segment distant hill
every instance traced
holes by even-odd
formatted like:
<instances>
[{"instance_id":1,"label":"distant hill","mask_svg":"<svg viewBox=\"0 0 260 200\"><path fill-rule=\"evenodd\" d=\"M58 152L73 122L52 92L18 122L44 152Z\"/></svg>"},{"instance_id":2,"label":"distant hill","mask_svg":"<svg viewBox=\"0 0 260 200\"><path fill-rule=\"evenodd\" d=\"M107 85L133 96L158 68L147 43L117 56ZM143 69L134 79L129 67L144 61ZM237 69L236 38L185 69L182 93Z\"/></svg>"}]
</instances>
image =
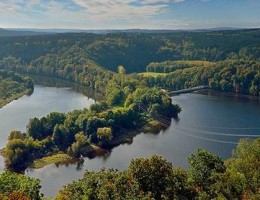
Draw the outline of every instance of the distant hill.
<instances>
[{"instance_id":1,"label":"distant hill","mask_svg":"<svg viewBox=\"0 0 260 200\"><path fill-rule=\"evenodd\" d=\"M225 31L246 30L246 29L242 28L228 27L216 27L218 28L198 29L147 29L90 29L86 30L82 29L43 29L23 28L16 28L0 29L0 36L17 36L36 35L48 34L59 33L88 33L101 34L122 33L169 33L190 32L198 32Z\"/></svg>"},{"instance_id":2,"label":"distant hill","mask_svg":"<svg viewBox=\"0 0 260 200\"><path fill-rule=\"evenodd\" d=\"M39 35L14 37L0 37L0 68L8 67L19 68L19 66L28 67L28 71L36 74L35 70L43 70L40 72L47 72L60 73L57 69L65 69L73 72L76 68L93 63L106 69L116 71L119 65L123 65L128 73L135 72L142 72L146 71L146 66L152 63L159 63L167 61L188 60L200 60L214 62L229 59L238 59L242 57L247 59L256 60L260 60L260 29L229 30L221 31L195 31L167 30L150 30L134 29L130 30L102 30L97 34L85 32L75 32L81 30L69 30L75 33L68 33L46 32L27 30L9 32L9 35L34 34ZM2 30L2 33L8 34L8 30Z\"/></svg>"},{"instance_id":3,"label":"distant hill","mask_svg":"<svg viewBox=\"0 0 260 200\"><path fill-rule=\"evenodd\" d=\"M23 32L28 32L37 34L42 33L89 33L100 34L119 33L167 33L178 32L182 30L169 30L151 29L110 29L90 29L86 30L82 29L40 29L22 28L16 28L12 29L9 29L7 30Z\"/></svg>"},{"instance_id":4,"label":"distant hill","mask_svg":"<svg viewBox=\"0 0 260 200\"><path fill-rule=\"evenodd\" d=\"M3 36L29 36L36 35L49 34L52 32L43 32L37 31L39 32L26 30L18 29L6 29L0 28L0 37Z\"/></svg>"}]
</instances>

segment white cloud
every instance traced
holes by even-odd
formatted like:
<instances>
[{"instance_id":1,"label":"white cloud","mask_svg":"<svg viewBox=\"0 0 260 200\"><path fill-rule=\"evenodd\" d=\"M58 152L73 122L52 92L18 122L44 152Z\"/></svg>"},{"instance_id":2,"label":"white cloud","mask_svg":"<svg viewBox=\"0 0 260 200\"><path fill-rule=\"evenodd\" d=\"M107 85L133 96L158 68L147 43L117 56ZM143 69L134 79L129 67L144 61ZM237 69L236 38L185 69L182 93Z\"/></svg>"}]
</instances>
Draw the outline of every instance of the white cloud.
<instances>
[{"instance_id":1,"label":"white cloud","mask_svg":"<svg viewBox=\"0 0 260 200\"><path fill-rule=\"evenodd\" d=\"M0 2L0 26L11 27L17 26L18 22L20 27L54 28L69 28L92 29L112 29L117 28L121 29L126 28L174 28L175 24L181 24L175 20L164 20L158 20L157 17L163 13L169 12L168 6L172 3L178 3L185 0L62 0L46 0L44 5L41 0L4 0ZM82 9L71 9L65 6L66 3L72 7L73 7L72 2Z\"/></svg>"},{"instance_id":2,"label":"white cloud","mask_svg":"<svg viewBox=\"0 0 260 200\"><path fill-rule=\"evenodd\" d=\"M135 1L133 0L123 0L125 1L117 0L73 0L74 3L86 9L87 12L94 15L102 15L106 17L121 17L129 15L132 16L136 14L137 15L144 15L142 16L152 15L156 13L165 7L165 3L160 5L155 5L151 6L147 5L141 5L137 6L134 5Z\"/></svg>"},{"instance_id":3,"label":"white cloud","mask_svg":"<svg viewBox=\"0 0 260 200\"><path fill-rule=\"evenodd\" d=\"M176 3L183 2L186 0L142 0L141 3L144 4L163 4Z\"/></svg>"}]
</instances>

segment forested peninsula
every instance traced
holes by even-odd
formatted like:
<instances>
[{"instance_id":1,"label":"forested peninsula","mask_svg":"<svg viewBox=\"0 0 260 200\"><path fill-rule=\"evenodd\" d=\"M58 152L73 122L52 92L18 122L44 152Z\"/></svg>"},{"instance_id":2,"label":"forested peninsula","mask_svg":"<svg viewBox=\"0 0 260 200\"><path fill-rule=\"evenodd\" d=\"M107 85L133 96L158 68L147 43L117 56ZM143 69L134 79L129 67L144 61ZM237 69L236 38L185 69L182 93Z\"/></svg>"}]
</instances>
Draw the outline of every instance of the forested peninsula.
<instances>
[{"instance_id":1,"label":"forested peninsula","mask_svg":"<svg viewBox=\"0 0 260 200\"><path fill-rule=\"evenodd\" d=\"M16 73L4 70L0 70L0 108L12 101L26 94L29 94L33 92L34 86L32 79L28 77L22 76Z\"/></svg>"},{"instance_id":2,"label":"forested peninsula","mask_svg":"<svg viewBox=\"0 0 260 200\"><path fill-rule=\"evenodd\" d=\"M106 83L105 94L105 100L92 105L89 109L77 110L71 112L67 114L61 113L51 113L44 117L31 119L27 126L27 132L23 133L16 131L11 131L4 153L5 161L8 169L15 171L24 171L28 166L37 167L42 160L35 163L33 161L40 158L55 156L60 159L59 155L64 158L64 154L68 155L72 158L79 158L82 156L88 156L93 157L99 152L109 150L113 147L122 143L131 142L133 137L138 133L147 131L158 132L163 128L167 128L171 123L172 118L176 118L181 109L178 105L173 105L171 99L166 92L155 87L151 88L147 87L144 83L125 75L124 68L120 66L117 73L114 74L111 80ZM67 155L64 159L69 159Z\"/></svg>"}]
</instances>

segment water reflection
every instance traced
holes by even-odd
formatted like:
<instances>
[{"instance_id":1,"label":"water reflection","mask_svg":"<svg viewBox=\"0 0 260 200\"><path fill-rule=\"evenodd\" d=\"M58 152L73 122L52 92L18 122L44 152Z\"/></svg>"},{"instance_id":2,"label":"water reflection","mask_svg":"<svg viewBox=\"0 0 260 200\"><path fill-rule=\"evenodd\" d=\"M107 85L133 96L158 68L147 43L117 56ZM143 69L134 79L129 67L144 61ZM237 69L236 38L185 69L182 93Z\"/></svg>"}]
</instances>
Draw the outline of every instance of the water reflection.
<instances>
[{"instance_id":1,"label":"water reflection","mask_svg":"<svg viewBox=\"0 0 260 200\"><path fill-rule=\"evenodd\" d=\"M70 88L74 91L85 95L85 96L90 98L92 99L99 100L103 98L103 96L92 89L89 88L85 86L83 86L74 82L71 82L66 80L49 77L33 75L31 77L33 78L35 86L36 85L40 85L46 87L65 88Z\"/></svg>"},{"instance_id":2,"label":"water reflection","mask_svg":"<svg viewBox=\"0 0 260 200\"><path fill-rule=\"evenodd\" d=\"M105 156L92 159L86 158L79 171L76 165L60 166L58 169L52 165L46 167L42 169L31 171L29 175L35 177L40 178L43 186L42 191L48 196L54 196L60 187L66 184L82 177L85 170L98 170L104 167L109 168L126 169L133 158L140 157L148 157L154 154L162 155L167 159L173 162L173 166L187 167L187 158L199 148L203 148L208 150L215 154L218 154L224 158L230 157L239 139L246 137L255 138L260 134L260 130L258 126L260 123L260 102L256 99L244 98L220 95L186 94L173 97L174 103L179 103L183 108L178 120L173 120L171 126L167 129L156 134L140 134L133 138L132 144L123 144L113 149ZM48 179L49 173L53 175L52 181ZM53 184L53 187L48 186Z\"/></svg>"},{"instance_id":3,"label":"water reflection","mask_svg":"<svg viewBox=\"0 0 260 200\"><path fill-rule=\"evenodd\" d=\"M64 83L57 80L49 81L51 80L46 80L43 83L44 86L36 85L33 94L30 96L24 96L17 100L13 101L4 107L0 109L0 149L6 145L9 133L13 130L19 130L25 133L26 129L26 125L29 121L30 118L37 117L41 117L51 112L68 112L77 109L87 108L94 103L94 100L86 96L81 93L74 90ZM4 171L4 162L2 157L0 157L0 172ZM61 87L49 87L44 83L49 83L54 84L55 81L57 83L54 85L58 85ZM40 83L38 79L34 79L36 83Z\"/></svg>"}]
</instances>

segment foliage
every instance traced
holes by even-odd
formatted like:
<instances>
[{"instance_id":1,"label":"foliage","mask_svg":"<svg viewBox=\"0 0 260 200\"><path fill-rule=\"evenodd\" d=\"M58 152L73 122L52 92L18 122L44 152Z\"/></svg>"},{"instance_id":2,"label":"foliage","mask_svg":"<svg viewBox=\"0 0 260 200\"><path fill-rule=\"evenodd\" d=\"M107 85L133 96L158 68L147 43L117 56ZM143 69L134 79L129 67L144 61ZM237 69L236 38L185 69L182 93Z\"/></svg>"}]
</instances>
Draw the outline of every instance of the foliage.
<instances>
[{"instance_id":1,"label":"foliage","mask_svg":"<svg viewBox=\"0 0 260 200\"><path fill-rule=\"evenodd\" d=\"M191 155L188 160L189 164L189 169L190 175L192 179L195 183L198 188L207 194L207 198L211 198L209 199L215 198L215 191L212 187L218 180L220 174L225 172L226 170L224 163L220 157L216 155L213 155L207 151L206 150L198 149L196 153Z\"/></svg>"},{"instance_id":2,"label":"foliage","mask_svg":"<svg viewBox=\"0 0 260 200\"><path fill-rule=\"evenodd\" d=\"M66 186L59 192L56 198L58 200L63 200L70 199L68 200L87 199L97 199L101 200L114 199L131 199L135 200L140 199L150 199L149 195L145 195L139 188L137 182L126 172L120 172L116 170L102 170L99 172L95 172L85 171L84 178L80 180Z\"/></svg>"},{"instance_id":3,"label":"foliage","mask_svg":"<svg viewBox=\"0 0 260 200\"><path fill-rule=\"evenodd\" d=\"M83 147L88 146L90 146L90 143L88 137L83 133L85 132L80 132L75 135L75 140L77 140L73 143L71 145L68 149L67 152L68 154L74 157L81 157L79 156L84 155Z\"/></svg>"},{"instance_id":4,"label":"foliage","mask_svg":"<svg viewBox=\"0 0 260 200\"><path fill-rule=\"evenodd\" d=\"M63 163L67 161L71 161L75 160L75 159L66 154L58 153L60 154L56 154L44 157L42 159L38 159L34 161L32 166L34 167L32 168L38 169L51 164L56 164Z\"/></svg>"},{"instance_id":5,"label":"foliage","mask_svg":"<svg viewBox=\"0 0 260 200\"><path fill-rule=\"evenodd\" d=\"M112 130L110 127L101 127L97 129L97 137L103 144L107 142L107 141L111 141L113 139L113 135Z\"/></svg>"},{"instance_id":6,"label":"foliage","mask_svg":"<svg viewBox=\"0 0 260 200\"><path fill-rule=\"evenodd\" d=\"M237 176L235 180L237 180L232 182L233 186L237 189L238 188L240 189L240 195L241 193L241 189L245 194L247 196L251 196L252 198L253 199L259 197L260 193L259 189L260 187L260 174L259 167L258 167L260 163L260 140L259 138L255 140L251 140L245 139L241 140L237 146L237 147L234 152L233 158L227 161L227 166L233 174ZM239 183L240 188L236 185Z\"/></svg>"},{"instance_id":7,"label":"foliage","mask_svg":"<svg viewBox=\"0 0 260 200\"><path fill-rule=\"evenodd\" d=\"M140 186L141 189L146 193L150 193L154 199L188 199L195 195L195 191L192 191L192 188L189 188L187 181L187 177L185 173L177 170L173 170L172 164L168 162L164 159L160 157L155 155L150 158L139 158L132 160L129 167L129 171Z\"/></svg>"},{"instance_id":8,"label":"foliage","mask_svg":"<svg viewBox=\"0 0 260 200\"><path fill-rule=\"evenodd\" d=\"M2 193L3 196L9 196L8 200L9 199L15 199L28 200L30 199L39 200L41 199L40 188L40 181L37 179L30 178L26 176L9 172L5 172L1 174L0 175L0 198Z\"/></svg>"},{"instance_id":9,"label":"foliage","mask_svg":"<svg viewBox=\"0 0 260 200\"><path fill-rule=\"evenodd\" d=\"M195 67L207 67L211 64L214 64L212 63L207 61L203 61L187 60L182 60L178 61L168 61L159 63L155 63L153 62L148 65L147 64L146 70L147 72L164 73L169 73L177 70L178 69L183 69Z\"/></svg>"},{"instance_id":10,"label":"foliage","mask_svg":"<svg viewBox=\"0 0 260 200\"><path fill-rule=\"evenodd\" d=\"M140 185L141 189L145 192L151 192L153 197L156 199L161 199L165 194L169 188L171 184L172 172L172 167L171 163L167 162L161 158L157 156L154 156L150 158L141 158L133 160L129 166L130 172Z\"/></svg>"},{"instance_id":11,"label":"foliage","mask_svg":"<svg viewBox=\"0 0 260 200\"><path fill-rule=\"evenodd\" d=\"M83 178L67 185L62 188L56 197L57 200L90 199L140 199L144 200L153 199L174 199L178 200L201 199L232 199L236 200L249 199L259 199L259 163L260 139L254 140L241 140L234 152L233 157L223 162L220 157L205 150L200 149L189 157L189 169L174 168L171 163L159 156L155 155L149 158L137 158L132 160L128 168L123 171L112 169L107 170L103 169L98 172L90 171L86 171ZM39 180L33 179L22 175L14 174L10 172L5 172L0 175L0 199L12 199L40 199L39 187ZM87 142L87 138L81 133L75 135L78 142Z\"/></svg>"},{"instance_id":12,"label":"foliage","mask_svg":"<svg viewBox=\"0 0 260 200\"><path fill-rule=\"evenodd\" d=\"M9 71L4 70L0 70L0 108L11 101L20 97L26 94L32 93L34 86L32 79L28 77L22 76L16 73Z\"/></svg>"},{"instance_id":13,"label":"foliage","mask_svg":"<svg viewBox=\"0 0 260 200\"><path fill-rule=\"evenodd\" d=\"M27 126L27 134L35 139L41 140L47 137L53 135L51 134L54 128L57 124L62 124L65 120L65 114L56 112L53 112L42 118L41 119L35 118L30 119L30 120Z\"/></svg>"},{"instance_id":14,"label":"foliage","mask_svg":"<svg viewBox=\"0 0 260 200\"><path fill-rule=\"evenodd\" d=\"M139 82L146 80L147 86L156 86L172 90L186 88L201 85L209 85L211 88L224 91L242 93L254 95L259 95L259 59L260 55L259 42L260 29L254 29L250 30L219 31L201 32L189 32L187 31L175 33L125 33L109 34L99 35L82 33L78 34L71 33L40 36L14 37L7 38L3 37L0 38L0 43L2 47L0 51L0 68L24 73L45 75L57 77L76 82L86 86L104 94L105 93L110 105L120 105L119 97L123 98L123 90L127 80L126 72L144 72L146 67L148 72L163 72L170 73L166 76L143 76L135 77ZM115 74L109 70L120 72L117 74L118 86L117 90L113 86L107 87L109 81L113 78ZM114 88L111 92L106 91L107 88Z\"/></svg>"},{"instance_id":15,"label":"foliage","mask_svg":"<svg viewBox=\"0 0 260 200\"><path fill-rule=\"evenodd\" d=\"M88 71L89 66L101 66L109 70L117 71L119 65L124 65L127 72L136 72L145 71L146 66L152 62L160 62L170 60L174 61L179 60L198 60L217 61L224 60L228 58L245 58L251 60L259 60L260 51L258 45L260 41L259 36L259 29L247 29L245 30L215 31L195 32L183 31L163 33L121 33L107 34L73 33L17 37L0 37L0 43L1 47L0 54L0 66L2 67L25 72L56 76L84 83L81 79L83 73L91 80L98 79L102 81L104 77L92 77L87 75L84 70Z\"/></svg>"},{"instance_id":16,"label":"foliage","mask_svg":"<svg viewBox=\"0 0 260 200\"><path fill-rule=\"evenodd\" d=\"M171 90L176 90L198 86L203 85L208 85L210 88L227 92L231 92L247 94L259 96L260 88L260 62L252 60L226 60L209 64L205 66L191 67L182 69L178 69L164 76L152 77L146 77L147 84L152 87L153 86L157 86Z\"/></svg>"},{"instance_id":17,"label":"foliage","mask_svg":"<svg viewBox=\"0 0 260 200\"><path fill-rule=\"evenodd\" d=\"M188 182L188 177L186 172L178 169L174 169L171 164L164 159L158 156L154 156L150 158L142 158L133 160L127 170L121 172L113 169L107 170L102 169L100 172L94 172L86 171L83 179L74 182L66 186L61 190L59 192L56 198L57 200L64 199L137 199L143 199L141 200L150 199L180 199L178 200L191 199L197 196L195 191Z\"/></svg>"},{"instance_id":18,"label":"foliage","mask_svg":"<svg viewBox=\"0 0 260 200\"><path fill-rule=\"evenodd\" d=\"M159 76L163 76L167 75L167 73L163 73L151 72L142 72L144 73L140 73L137 75L144 77L151 77L155 78Z\"/></svg>"}]
</instances>

